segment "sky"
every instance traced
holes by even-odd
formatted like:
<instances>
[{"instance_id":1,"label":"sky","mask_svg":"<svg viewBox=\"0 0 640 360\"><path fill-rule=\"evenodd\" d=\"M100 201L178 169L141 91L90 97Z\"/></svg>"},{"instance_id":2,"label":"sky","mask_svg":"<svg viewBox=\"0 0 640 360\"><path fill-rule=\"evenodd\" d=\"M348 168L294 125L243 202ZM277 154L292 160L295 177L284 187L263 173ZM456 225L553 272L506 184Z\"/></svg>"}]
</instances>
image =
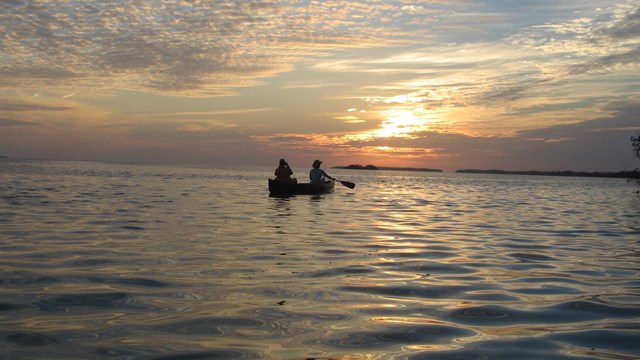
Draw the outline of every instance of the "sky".
<instances>
[{"instance_id":1,"label":"sky","mask_svg":"<svg viewBox=\"0 0 640 360\"><path fill-rule=\"evenodd\" d=\"M640 133L640 4L635 0L511 0L229 1L185 0L37 1L4 0L0 2L0 154L11 158L109 161L113 162L233 165L277 165L279 158L286 158L294 169L308 169L315 158L323 160L325 168L351 164L435 168L450 171L468 169L617 171L640 168L640 161L633 153L630 137Z\"/></svg>"}]
</instances>

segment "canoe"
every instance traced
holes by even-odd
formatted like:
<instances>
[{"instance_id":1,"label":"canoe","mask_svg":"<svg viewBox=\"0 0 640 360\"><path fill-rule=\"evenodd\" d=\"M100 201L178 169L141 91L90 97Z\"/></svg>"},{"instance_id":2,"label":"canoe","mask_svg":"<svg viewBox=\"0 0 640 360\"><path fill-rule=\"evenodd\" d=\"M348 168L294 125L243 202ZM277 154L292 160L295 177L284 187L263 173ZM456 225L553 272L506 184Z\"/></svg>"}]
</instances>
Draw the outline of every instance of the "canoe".
<instances>
[{"instance_id":1,"label":"canoe","mask_svg":"<svg viewBox=\"0 0 640 360\"><path fill-rule=\"evenodd\" d=\"M335 181L328 181L321 185L319 185L308 183L290 183L280 182L273 179L269 179L268 183L270 195L312 195L325 194L333 192L335 187Z\"/></svg>"}]
</instances>

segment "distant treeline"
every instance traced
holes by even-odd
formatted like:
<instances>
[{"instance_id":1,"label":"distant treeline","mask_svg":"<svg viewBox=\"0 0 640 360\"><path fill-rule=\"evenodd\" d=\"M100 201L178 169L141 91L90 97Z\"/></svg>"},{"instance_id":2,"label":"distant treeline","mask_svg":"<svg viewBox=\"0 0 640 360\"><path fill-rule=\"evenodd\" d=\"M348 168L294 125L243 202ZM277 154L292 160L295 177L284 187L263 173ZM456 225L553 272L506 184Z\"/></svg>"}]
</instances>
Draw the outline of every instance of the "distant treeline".
<instances>
[{"instance_id":1,"label":"distant treeline","mask_svg":"<svg viewBox=\"0 0 640 360\"><path fill-rule=\"evenodd\" d=\"M519 171L497 170L493 169L489 170L469 169L456 170L456 173L487 174L523 175L540 175L545 176L590 177L622 178L640 178L640 170L613 172L588 172L566 171Z\"/></svg>"},{"instance_id":2,"label":"distant treeline","mask_svg":"<svg viewBox=\"0 0 640 360\"><path fill-rule=\"evenodd\" d=\"M594 172L564 171L514 171L494 169L485 170L479 169L463 169L455 171L458 173L481 174L518 175L529 175L552 176L579 177L592 177L615 178L640 179L640 170L613 172ZM346 166L336 166L333 168L341 169L364 170L383 170L406 171L429 172L444 172L440 169L405 167L379 167L371 164L367 165L354 164Z\"/></svg>"},{"instance_id":3,"label":"distant treeline","mask_svg":"<svg viewBox=\"0 0 640 360\"><path fill-rule=\"evenodd\" d=\"M384 170L407 171L411 171L432 172L442 172L442 170L438 169L423 168L401 167L380 167L373 165L365 165L365 166L358 164L354 164L346 166L337 166L333 168L343 169L366 170Z\"/></svg>"}]
</instances>

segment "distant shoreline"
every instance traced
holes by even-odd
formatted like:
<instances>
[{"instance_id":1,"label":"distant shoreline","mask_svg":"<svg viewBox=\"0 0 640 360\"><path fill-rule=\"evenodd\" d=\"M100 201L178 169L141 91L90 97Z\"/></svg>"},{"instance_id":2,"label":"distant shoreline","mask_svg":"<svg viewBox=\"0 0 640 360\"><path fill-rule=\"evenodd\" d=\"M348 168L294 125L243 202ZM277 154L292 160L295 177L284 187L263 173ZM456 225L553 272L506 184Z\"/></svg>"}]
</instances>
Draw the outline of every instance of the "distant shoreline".
<instances>
[{"instance_id":1,"label":"distant shoreline","mask_svg":"<svg viewBox=\"0 0 640 360\"><path fill-rule=\"evenodd\" d=\"M592 177L615 178L640 178L640 170L613 172L589 172L567 171L537 171L533 170L529 171L513 171L492 169L488 170L472 169L462 169L456 171L456 173L477 174L486 174L509 175L523 175L546 176L580 177Z\"/></svg>"},{"instance_id":2,"label":"distant shoreline","mask_svg":"<svg viewBox=\"0 0 640 360\"><path fill-rule=\"evenodd\" d=\"M617 172L604 172L600 171L594 172L572 171L568 170L564 171L539 171L535 170L525 171L517 171L493 169L484 170L482 169L461 169L455 171L455 173L472 174L514 175L550 176L575 177L589 177L612 178L640 179L640 170L634 170L630 171L626 170ZM403 171L432 172L443 173L442 169L405 167L380 167L373 165L368 165L364 166L355 164L357 165L339 166L332 167L336 169L363 170L382 170Z\"/></svg>"},{"instance_id":3,"label":"distant shoreline","mask_svg":"<svg viewBox=\"0 0 640 360\"><path fill-rule=\"evenodd\" d=\"M332 168L340 169L363 170L383 170L406 171L429 172L444 172L440 169L421 168L405 167L380 167L372 165L368 165L364 166L360 165L350 165L346 166L336 166Z\"/></svg>"}]
</instances>

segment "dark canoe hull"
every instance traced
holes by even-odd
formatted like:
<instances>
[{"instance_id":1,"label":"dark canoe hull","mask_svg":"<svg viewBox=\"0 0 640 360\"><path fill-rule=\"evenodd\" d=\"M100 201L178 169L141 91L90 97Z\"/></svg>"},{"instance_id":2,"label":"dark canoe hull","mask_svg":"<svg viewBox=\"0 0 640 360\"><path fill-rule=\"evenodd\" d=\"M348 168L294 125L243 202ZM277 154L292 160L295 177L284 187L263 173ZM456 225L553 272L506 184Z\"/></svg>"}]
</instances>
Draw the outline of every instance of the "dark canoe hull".
<instances>
[{"instance_id":1,"label":"dark canoe hull","mask_svg":"<svg viewBox=\"0 0 640 360\"><path fill-rule=\"evenodd\" d=\"M271 195L314 195L325 194L333 192L335 187L335 182L331 181L327 182L323 185L318 185L307 183L287 183L276 181L272 179L269 179L269 191Z\"/></svg>"}]
</instances>

